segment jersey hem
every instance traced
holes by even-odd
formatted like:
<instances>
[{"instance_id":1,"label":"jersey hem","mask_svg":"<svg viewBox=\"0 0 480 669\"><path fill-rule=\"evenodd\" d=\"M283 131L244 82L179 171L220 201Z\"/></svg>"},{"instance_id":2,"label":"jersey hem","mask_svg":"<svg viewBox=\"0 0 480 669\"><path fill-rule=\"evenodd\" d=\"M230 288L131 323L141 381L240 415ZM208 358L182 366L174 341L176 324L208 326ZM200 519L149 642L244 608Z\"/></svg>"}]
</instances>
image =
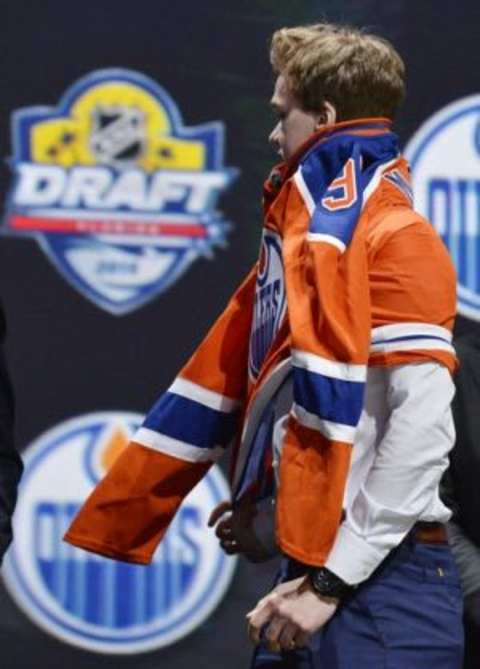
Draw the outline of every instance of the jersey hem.
<instances>
[{"instance_id":1,"label":"jersey hem","mask_svg":"<svg viewBox=\"0 0 480 669\"><path fill-rule=\"evenodd\" d=\"M151 558L143 553L129 552L127 553L120 551L107 543L96 541L73 533L67 532L63 538L65 542L90 552L101 555L105 557L129 563L146 565L150 564Z\"/></svg>"}]
</instances>

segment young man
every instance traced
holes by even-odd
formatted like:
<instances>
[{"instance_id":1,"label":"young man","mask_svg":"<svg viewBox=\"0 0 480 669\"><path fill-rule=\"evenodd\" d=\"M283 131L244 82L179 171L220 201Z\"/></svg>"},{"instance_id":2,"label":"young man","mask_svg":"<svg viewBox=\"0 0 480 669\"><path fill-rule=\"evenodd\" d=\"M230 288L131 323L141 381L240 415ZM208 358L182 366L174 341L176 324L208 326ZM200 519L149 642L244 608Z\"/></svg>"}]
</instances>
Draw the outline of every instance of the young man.
<instances>
[{"instance_id":1,"label":"young man","mask_svg":"<svg viewBox=\"0 0 480 669\"><path fill-rule=\"evenodd\" d=\"M408 169L389 126L404 95L404 65L392 46L382 39L347 27L324 24L279 30L273 37L271 55L277 77L272 103L280 119L270 138L283 159L264 186L265 218L260 259L178 378L152 409L130 445L86 503L66 536L71 543L119 559L147 563L183 497L234 439L233 516L221 519L217 531L224 549L261 560L267 553L251 531L256 509L275 494L276 544L285 557L279 584L248 616L250 637L257 645L254 667L416 667L457 668L462 660L461 604L456 574L445 540L444 524L450 515L438 496L438 486L453 440L450 406L455 358L450 341L455 309L455 276L444 247L429 224L412 210ZM229 507L225 503L211 517L214 524Z\"/></svg>"}]
</instances>

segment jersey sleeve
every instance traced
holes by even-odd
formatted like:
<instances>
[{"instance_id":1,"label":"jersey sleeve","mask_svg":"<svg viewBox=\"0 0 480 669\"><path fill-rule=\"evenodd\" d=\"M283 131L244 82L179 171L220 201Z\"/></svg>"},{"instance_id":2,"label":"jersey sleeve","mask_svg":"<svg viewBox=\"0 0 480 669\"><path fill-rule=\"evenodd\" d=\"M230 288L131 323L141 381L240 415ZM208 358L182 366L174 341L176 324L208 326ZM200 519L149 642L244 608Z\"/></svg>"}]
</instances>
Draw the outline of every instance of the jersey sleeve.
<instances>
[{"instance_id":1,"label":"jersey sleeve","mask_svg":"<svg viewBox=\"0 0 480 669\"><path fill-rule=\"evenodd\" d=\"M254 268L234 295L223 313L168 390L162 394L127 447L88 498L65 535L65 540L75 546L123 561L146 564L150 562L156 547L166 532L182 501L235 437L247 385L248 334L250 327L256 272Z\"/></svg>"}]
</instances>

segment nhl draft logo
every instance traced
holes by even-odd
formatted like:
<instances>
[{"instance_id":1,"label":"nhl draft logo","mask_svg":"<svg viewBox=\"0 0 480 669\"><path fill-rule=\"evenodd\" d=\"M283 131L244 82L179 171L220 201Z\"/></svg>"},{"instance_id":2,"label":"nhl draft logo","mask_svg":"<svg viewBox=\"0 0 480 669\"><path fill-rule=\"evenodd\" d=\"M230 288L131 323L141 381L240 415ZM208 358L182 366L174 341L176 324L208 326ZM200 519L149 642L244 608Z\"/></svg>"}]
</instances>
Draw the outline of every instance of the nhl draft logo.
<instances>
[{"instance_id":1,"label":"nhl draft logo","mask_svg":"<svg viewBox=\"0 0 480 669\"><path fill-rule=\"evenodd\" d=\"M154 81L136 72L115 69L93 72L68 89L57 108L35 107L19 110L13 114L13 157L11 164L16 178L10 194L6 226L7 234L33 236L61 274L83 295L100 307L115 315L128 314L164 291L183 274L192 262L200 256L211 257L213 247L224 244L229 226L216 209L217 197L232 183L237 171L223 166L224 126L218 121L194 127L183 126L179 111L171 97Z\"/></svg>"},{"instance_id":2,"label":"nhl draft logo","mask_svg":"<svg viewBox=\"0 0 480 669\"><path fill-rule=\"evenodd\" d=\"M262 240L257 278L253 320L250 341L249 364L249 374L252 379L256 379L259 373L262 364L273 340L281 325L286 309L286 299L281 244L281 238L271 230L264 230Z\"/></svg>"},{"instance_id":3,"label":"nhl draft logo","mask_svg":"<svg viewBox=\"0 0 480 669\"><path fill-rule=\"evenodd\" d=\"M480 321L480 103L480 95L473 95L450 104L435 114L421 126L409 142L405 151L411 165L416 206L433 224L448 248L456 268L458 280L457 292L459 313L469 318Z\"/></svg>"},{"instance_id":4,"label":"nhl draft logo","mask_svg":"<svg viewBox=\"0 0 480 669\"><path fill-rule=\"evenodd\" d=\"M166 646L182 638L202 623L221 601L231 581L237 559L228 557L221 550L213 533L207 529L206 522L212 507L229 497L229 489L221 472L215 465L186 499L148 567L117 562L88 553L63 542L62 537L81 504L127 443L131 434L142 423L142 416L129 413L108 412L91 414L69 420L43 434L25 453L25 468L14 523L15 539L6 557L2 573L7 588L15 602L34 623L62 641L97 653L134 654Z\"/></svg>"}]
</instances>

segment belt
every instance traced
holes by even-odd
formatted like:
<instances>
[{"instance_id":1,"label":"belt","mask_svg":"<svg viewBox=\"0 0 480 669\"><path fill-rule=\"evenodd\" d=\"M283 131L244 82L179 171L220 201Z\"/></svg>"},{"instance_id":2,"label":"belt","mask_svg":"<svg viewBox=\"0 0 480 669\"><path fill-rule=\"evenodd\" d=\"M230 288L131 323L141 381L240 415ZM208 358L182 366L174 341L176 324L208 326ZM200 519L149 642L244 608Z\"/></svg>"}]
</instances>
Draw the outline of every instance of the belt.
<instances>
[{"instance_id":1,"label":"belt","mask_svg":"<svg viewBox=\"0 0 480 669\"><path fill-rule=\"evenodd\" d=\"M444 524L437 522L431 522L419 521L413 526L411 534L413 539L419 543L438 544L447 544L448 542L446 528Z\"/></svg>"}]
</instances>

